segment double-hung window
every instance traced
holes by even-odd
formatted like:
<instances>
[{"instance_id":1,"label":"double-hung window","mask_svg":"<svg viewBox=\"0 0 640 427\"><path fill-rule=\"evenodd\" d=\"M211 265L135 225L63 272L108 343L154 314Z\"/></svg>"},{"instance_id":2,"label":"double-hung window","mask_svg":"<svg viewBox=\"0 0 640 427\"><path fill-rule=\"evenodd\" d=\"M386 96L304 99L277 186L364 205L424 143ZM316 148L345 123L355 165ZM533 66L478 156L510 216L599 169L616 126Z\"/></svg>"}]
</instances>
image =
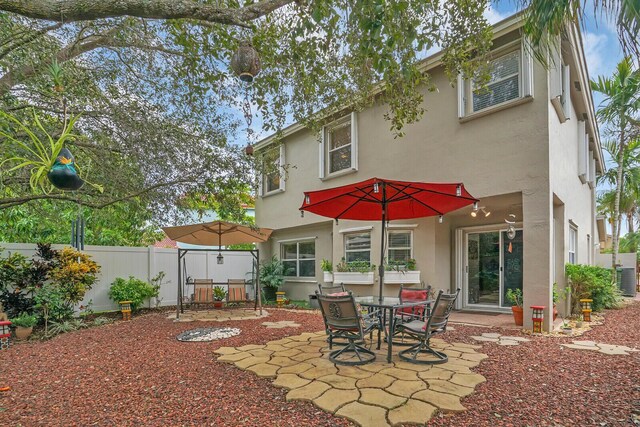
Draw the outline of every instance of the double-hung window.
<instances>
[{"instance_id":1,"label":"double-hung window","mask_svg":"<svg viewBox=\"0 0 640 427\"><path fill-rule=\"evenodd\" d=\"M364 233L353 233L345 235L345 260L347 263L357 261L365 261L369 263L371 262L371 232L366 232Z\"/></svg>"},{"instance_id":2,"label":"double-hung window","mask_svg":"<svg viewBox=\"0 0 640 427\"><path fill-rule=\"evenodd\" d=\"M409 259L412 259L412 232L407 230L399 231L389 231L388 235L388 239L387 262L391 265L397 265L406 266Z\"/></svg>"},{"instance_id":3,"label":"double-hung window","mask_svg":"<svg viewBox=\"0 0 640 427\"><path fill-rule=\"evenodd\" d=\"M576 264L577 260L576 254L577 248L577 243L578 239L577 236L578 232L576 227L571 224L569 228L568 261L571 264Z\"/></svg>"},{"instance_id":4,"label":"double-hung window","mask_svg":"<svg viewBox=\"0 0 640 427\"><path fill-rule=\"evenodd\" d=\"M281 243L281 259L285 267L285 276L292 277L315 277L315 241L311 240L309 241L305 241Z\"/></svg>"},{"instance_id":5,"label":"double-hung window","mask_svg":"<svg viewBox=\"0 0 640 427\"><path fill-rule=\"evenodd\" d=\"M320 167L319 176L321 179L346 172L357 170L357 133L356 114L352 113L323 127L320 148Z\"/></svg>"},{"instance_id":6,"label":"double-hung window","mask_svg":"<svg viewBox=\"0 0 640 427\"><path fill-rule=\"evenodd\" d=\"M486 110L496 110L507 106L515 101L533 96L533 62L530 52L524 41L520 41L518 45L509 44L501 47L493 53L489 66L489 79L485 87L481 87L472 79L466 79L459 75L457 84L458 96L458 118L464 118Z\"/></svg>"},{"instance_id":7,"label":"double-hung window","mask_svg":"<svg viewBox=\"0 0 640 427\"><path fill-rule=\"evenodd\" d=\"M262 166L263 170L262 177L262 181L260 187L261 195L265 195L277 192L284 191L285 187L284 173L284 145L280 145L279 147L271 149L262 155Z\"/></svg>"}]
</instances>

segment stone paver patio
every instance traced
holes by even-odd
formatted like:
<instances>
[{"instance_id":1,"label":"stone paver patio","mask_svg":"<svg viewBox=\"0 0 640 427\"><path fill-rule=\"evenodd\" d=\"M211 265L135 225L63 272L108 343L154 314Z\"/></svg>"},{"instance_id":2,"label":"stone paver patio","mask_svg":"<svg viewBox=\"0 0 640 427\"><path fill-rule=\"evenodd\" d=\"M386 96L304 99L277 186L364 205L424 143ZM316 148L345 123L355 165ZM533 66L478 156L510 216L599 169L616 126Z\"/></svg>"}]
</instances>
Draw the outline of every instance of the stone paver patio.
<instances>
[{"instance_id":1,"label":"stone paver patio","mask_svg":"<svg viewBox=\"0 0 640 427\"><path fill-rule=\"evenodd\" d=\"M284 321L272 322L264 322L261 324L269 329L274 329L293 328L297 328L301 326L300 324L293 321L289 321L285 320Z\"/></svg>"},{"instance_id":2,"label":"stone paver patio","mask_svg":"<svg viewBox=\"0 0 640 427\"><path fill-rule=\"evenodd\" d=\"M629 355L630 352L636 352L640 351L640 349L623 346L609 344L599 343L592 341L584 340L579 341L573 341L572 344L561 344L561 346L568 348L580 350L597 351L604 354L615 355Z\"/></svg>"},{"instance_id":3,"label":"stone paver patio","mask_svg":"<svg viewBox=\"0 0 640 427\"><path fill-rule=\"evenodd\" d=\"M172 313L166 317L177 322L210 321L223 322L228 321L256 319L266 317L270 314L263 308L261 316L259 311L251 309L233 308L235 309L220 309L196 311L186 311L180 314L180 318L176 320L176 313Z\"/></svg>"},{"instance_id":4,"label":"stone paver patio","mask_svg":"<svg viewBox=\"0 0 640 427\"><path fill-rule=\"evenodd\" d=\"M433 347L445 351L449 357L448 363L437 365L420 365L403 362L397 358L397 350L392 364L386 363L386 348L376 351L377 357L373 363L360 366L348 366L336 365L328 360L328 347L324 331L283 338L263 345L247 345L240 347L222 347L214 352L220 355L218 361L232 363L238 368L251 371L261 377L274 378L273 385L289 389L286 400L299 400L310 401L320 409L348 419L362 426L386 426L407 423L424 424L438 411L462 411L466 409L460 402L461 398L474 392L476 386L485 381L484 377L470 370L488 356L476 351L480 346L458 343L450 344L440 339L431 339Z\"/></svg>"},{"instance_id":5,"label":"stone paver patio","mask_svg":"<svg viewBox=\"0 0 640 427\"><path fill-rule=\"evenodd\" d=\"M530 340L522 337L516 336L508 336L502 335L498 333L483 333L479 336L471 336L471 338L477 341L482 342L491 342L496 343L503 346L516 346L523 342L529 342Z\"/></svg>"}]
</instances>

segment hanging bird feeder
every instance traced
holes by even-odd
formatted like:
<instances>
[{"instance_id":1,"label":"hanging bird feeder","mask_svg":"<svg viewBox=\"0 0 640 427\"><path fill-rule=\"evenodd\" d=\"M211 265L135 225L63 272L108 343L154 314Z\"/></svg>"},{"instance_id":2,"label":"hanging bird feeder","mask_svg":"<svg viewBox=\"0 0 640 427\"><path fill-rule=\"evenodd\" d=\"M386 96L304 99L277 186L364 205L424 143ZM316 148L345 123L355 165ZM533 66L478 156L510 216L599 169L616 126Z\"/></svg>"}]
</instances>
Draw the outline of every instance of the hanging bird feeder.
<instances>
[{"instance_id":1,"label":"hanging bird feeder","mask_svg":"<svg viewBox=\"0 0 640 427\"><path fill-rule=\"evenodd\" d=\"M72 191L80 189L84 185L84 180L80 178L76 169L74 157L70 151L66 148L62 148L55 161L52 167L46 175L53 186L61 190Z\"/></svg>"},{"instance_id":2,"label":"hanging bird feeder","mask_svg":"<svg viewBox=\"0 0 640 427\"><path fill-rule=\"evenodd\" d=\"M233 56L232 56L230 65L232 69L242 82L251 83L260 71L261 69L261 61L258 53L249 41L242 41Z\"/></svg>"}]
</instances>

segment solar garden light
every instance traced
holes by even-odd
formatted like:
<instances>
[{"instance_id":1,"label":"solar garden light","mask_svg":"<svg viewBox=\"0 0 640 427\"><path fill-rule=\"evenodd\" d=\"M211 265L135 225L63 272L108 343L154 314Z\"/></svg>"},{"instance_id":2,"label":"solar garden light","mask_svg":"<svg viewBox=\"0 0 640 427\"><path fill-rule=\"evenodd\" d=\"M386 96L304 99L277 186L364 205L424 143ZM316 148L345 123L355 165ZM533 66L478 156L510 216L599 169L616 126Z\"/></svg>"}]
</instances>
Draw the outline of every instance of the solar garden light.
<instances>
[{"instance_id":1,"label":"solar garden light","mask_svg":"<svg viewBox=\"0 0 640 427\"><path fill-rule=\"evenodd\" d=\"M3 321L0 321L0 350L8 350L10 345L10 338L11 334L10 327L12 323L7 320Z\"/></svg>"},{"instance_id":2,"label":"solar garden light","mask_svg":"<svg viewBox=\"0 0 640 427\"><path fill-rule=\"evenodd\" d=\"M591 322L591 311L592 313L591 303L594 301L591 299L580 299L580 304L582 308L583 320L586 322Z\"/></svg>"},{"instance_id":3,"label":"solar garden light","mask_svg":"<svg viewBox=\"0 0 640 427\"><path fill-rule=\"evenodd\" d=\"M131 320L131 301L120 301L119 303L122 314L123 320L127 321Z\"/></svg>"},{"instance_id":4,"label":"solar garden light","mask_svg":"<svg viewBox=\"0 0 640 427\"><path fill-rule=\"evenodd\" d=\"M276 292L276 299L277 305L278 307L282 307L285 301L285 292L281 291L277 291L279 292Z\"/></svg>"},{"instance_id":5,"label":"solar garden light","mask_svg":"<svg viewBox=\"0 0 640 427\"><path fill-rule=\"evenodd\" d=\"M544 317L544 312L545 306L533 306L529 307L533 310L532 314L533 328L533 333L542 333L542 328Z\"/></svg>"}]
</instances>

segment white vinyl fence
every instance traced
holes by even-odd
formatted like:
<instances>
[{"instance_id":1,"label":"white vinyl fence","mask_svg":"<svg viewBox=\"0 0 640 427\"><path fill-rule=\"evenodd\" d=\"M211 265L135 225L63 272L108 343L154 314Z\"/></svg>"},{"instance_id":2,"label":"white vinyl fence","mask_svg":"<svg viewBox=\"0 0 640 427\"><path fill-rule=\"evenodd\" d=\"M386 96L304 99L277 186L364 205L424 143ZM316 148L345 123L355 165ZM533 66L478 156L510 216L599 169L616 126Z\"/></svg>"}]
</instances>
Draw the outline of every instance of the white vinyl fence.
<instances>
[{"instance_id":1,"label":"white vinyl fence","mask_svg":"<svg viewBox=\"0 0 640 427\"><path fill-rule=\"evenodd\" d=\"M160 305L175 305L177 300L178 266L177 249L142 247L85 246L84 253L88 254L101 268L96 284L88 291L82 304L92 300L93 310L98 311L117 309L117 305L108 298L108 291L111 284L118 277L126 278L132 276L147 282L161 271L165 272L165 276L160 292ZM250 252L223 252L224 264L218 265L216 259L218 252L192 252L185 254L187 275L195 279L212 279L216 282L225 282L229 279L251 279L252 263L253 258ZM0 243L0 254L6 257L7 251L14 252L19 252L30 258L35 254L36 244L6 243ZM61 249L66 245L51 245L56 249ZM154 305L155 301L150 301L144 305ZM252 291L248 289L250 297Z\"/></svg>"}]
</instances>

